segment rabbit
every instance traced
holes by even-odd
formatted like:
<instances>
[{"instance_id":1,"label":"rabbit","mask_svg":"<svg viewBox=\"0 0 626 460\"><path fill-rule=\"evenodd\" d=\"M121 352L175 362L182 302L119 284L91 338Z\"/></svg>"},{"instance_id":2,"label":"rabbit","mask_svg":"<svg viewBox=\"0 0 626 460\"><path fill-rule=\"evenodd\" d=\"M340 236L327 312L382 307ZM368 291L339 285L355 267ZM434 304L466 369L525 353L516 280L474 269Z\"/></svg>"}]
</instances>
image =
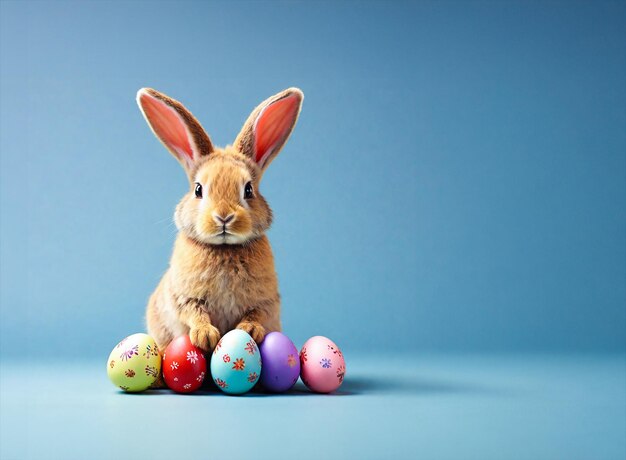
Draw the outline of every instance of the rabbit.
<instances>
[{"instance_id":1,"label":"rabbit","mask_svg":"<svg viewBox=\"0 0 626 460\"><path fill-rule=\"evenodd\" d=\"M265 233L272 223L272 211L260 191L260 181L265 170L282 149L295 126L301 110L304 94L297 88L289 88L265 100L252 112L232 145L223 148L215 147L198 121L181 103L151 88L141 88L137 94L138 105L153 133L181 164L189 179L189 189L175 209L174 220L178 231L169 267L148 302L146 313L147 330L162 351L175 338L188 333L193 344L207 353L214 349L223 334L235 328L245 330L259 344L267 333L281 330L279 293L271 246Z\"/></svg>"}]
</instances>

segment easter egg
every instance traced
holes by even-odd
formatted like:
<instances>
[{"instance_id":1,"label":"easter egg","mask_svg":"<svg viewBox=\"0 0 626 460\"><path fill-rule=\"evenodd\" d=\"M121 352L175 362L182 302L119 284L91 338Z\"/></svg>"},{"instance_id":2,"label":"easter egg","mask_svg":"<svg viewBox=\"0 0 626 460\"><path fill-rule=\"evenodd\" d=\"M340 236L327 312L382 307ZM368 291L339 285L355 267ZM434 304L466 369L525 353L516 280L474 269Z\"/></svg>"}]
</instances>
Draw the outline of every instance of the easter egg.
<instances>
[{"instance_id":1,"label":"easter egg","mask_svg":"<svg viewBox=\"0 0 626 460\"><path fill-rule=\"evenodd\" d=\"M263 387L273 392L283 392L289 390L296 382L300 373L300 365L297 348L287 336L279 332L271 332L265 336L264 340L259 346L263 367L261 374L260 381Z\"/></svg>"},{"instance_id":2,"label":"easter egg","mask_svg":"<svg viewBox=\"0 0 626 460\"><path fill-rule=\"evenodd\" d=\"M148 389L157 379L161 371L161 356L155 340L145 333L138 333L129 336L118 343L110 354L107 363L107 374L113 384L125 391L132 392L139 392Z\"/></svg>"},{"instance_id":3,"label":"easter egg","mask_svg":"<svg viewBox=\"0 0 626 460\"><path fill-rule=\"evenodd\" d=\"M204 380L207 368L206 359L201 349L193 345L188 335L183 335L173 340L166 348L163 358L163 378L167 386L174 391L181 393L189 393L199 389Z\"/></svg>"},{"instance_id":4,"label":"easter egg","mask_svg":"<svg viewBox=\"0 0 626 460\"><path fill-rule=\"evenodd\" d=\"M314 392L323 393L329 393L337 389L343 382L346 369L345 362L342 353L337 345L328 338L321 336L316 336L307 340L300 351L301 377L305 385Z\"/></svg>"},{"instance_id":5,"label":"easter egg","mask_svg":"<svg viewBox=\"0 0 626 460\"><path fill-rule=\"evenodd\" d=\"M249 334L242 330L236 329L224 335L218 343L212 354L210 365L211 374L216 385L224 392L230 394L242 394L250 390L257 382L261 373L262 362L260 353L256 343Z\"/></svg>"}]
</instances>

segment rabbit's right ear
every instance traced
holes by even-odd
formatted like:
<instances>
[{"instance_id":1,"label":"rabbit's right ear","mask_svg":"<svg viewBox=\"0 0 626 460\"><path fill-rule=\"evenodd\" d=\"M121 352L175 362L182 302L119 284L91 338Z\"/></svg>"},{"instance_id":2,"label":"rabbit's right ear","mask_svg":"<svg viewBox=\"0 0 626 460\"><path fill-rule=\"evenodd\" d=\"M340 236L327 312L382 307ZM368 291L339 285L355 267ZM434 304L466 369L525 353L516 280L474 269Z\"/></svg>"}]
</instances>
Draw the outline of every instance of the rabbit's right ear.
<instances>
[{"instance_id":1,"label":"rabbit's right ear","mask_svg":"<svg viewBox=\"0 0 626 460\"><path fill-rule=\"evenodd\" d=\"M209 137L194 116L179 102L151 88L141 88L137 94L137 102L148 124L156 136L164 145L178 160L189 175L197 161L202 157L210 154L214 149Z\"/></svg>"}]
</instances>

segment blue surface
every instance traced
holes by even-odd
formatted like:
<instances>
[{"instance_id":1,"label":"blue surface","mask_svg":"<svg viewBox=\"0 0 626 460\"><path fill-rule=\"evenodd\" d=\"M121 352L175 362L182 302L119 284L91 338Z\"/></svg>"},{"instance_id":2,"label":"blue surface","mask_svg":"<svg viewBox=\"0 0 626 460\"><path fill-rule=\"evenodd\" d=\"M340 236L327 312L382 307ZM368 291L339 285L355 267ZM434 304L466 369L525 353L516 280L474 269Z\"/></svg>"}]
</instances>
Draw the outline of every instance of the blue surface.
<instances>
[{"instance_id":1,"label":"blue surface","mask_svg":"<svg viewBox=\"0 0 626 460\"><path fill-rule=\"evenodd\" d=\"M626 340L626 46L626 3L615 1L573 2L195 2L4 2L0 2L0 211L0 349L3 357L87 354L100 359L123 337L142 330L145 303L167 265L174 235L170 216L187 183L179 166L151 134L133 101L138 88L151 85L185 102L221 146L232 141L252 108L267 96L294 84L306 93L301 119L291 140L265 176L262 188L277 216L270 234L281 286L285 330L298 345L317 333L331 337L347 351L367 350L373 338L383 350L567 350L623 351Z\"/></svg>"},{"instance_id":2,"label":"blue surface","mask_svg":"<svg viewBox=\"0 0 626 460\"><path fill-rule=\"evenodd\" d=\"M1 370L0 457L4 460L53 459L146 459L267 458L338 459L342 458L503 459L582 459L623 460L626 456L626 355L417 355L347 356L348 376L338 395L313 395L299 383L296 390L286 395L249 394L245 396L226 396L216 390L189 396L176 395L163 390L134 395L120 393L106 378L105 363L71 361L67 363L19 364L3 362Z\"/></svg>"}]
</instances>

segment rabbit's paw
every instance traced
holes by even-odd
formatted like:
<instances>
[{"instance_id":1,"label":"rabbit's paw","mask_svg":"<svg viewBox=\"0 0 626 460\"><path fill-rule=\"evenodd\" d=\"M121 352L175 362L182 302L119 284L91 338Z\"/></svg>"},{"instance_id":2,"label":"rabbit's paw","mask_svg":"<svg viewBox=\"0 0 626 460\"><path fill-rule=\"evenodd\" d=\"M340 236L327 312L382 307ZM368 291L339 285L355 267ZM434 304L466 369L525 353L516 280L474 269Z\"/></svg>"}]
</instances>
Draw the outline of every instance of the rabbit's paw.
<instances>
[{"instance_id":1,"label":"rabbit's paw","mask_svg":"<svg viewBox=\"0 0 626 460\"><path fill-rule=\"evenodd\" d=\"M261 343L265 337L266 331L264 327L259 323L255 321L250 321L244 320L237 325L235 328L243 330L252 336L252 337L256 343Z\"/></svg>"},{"instance_id":2,"label":"rabbit's paw","mask_svg":"<svg viewBox=\"0 0 626 460\"><path fill-rule=\"evenodd\" d=\"M198 347L204 351L208 352L215 348L220 338L220 332L216 327L210 324L206 324L198 327L191 328L189 334L192 344Z\"/></svg>"}]
</instances>

